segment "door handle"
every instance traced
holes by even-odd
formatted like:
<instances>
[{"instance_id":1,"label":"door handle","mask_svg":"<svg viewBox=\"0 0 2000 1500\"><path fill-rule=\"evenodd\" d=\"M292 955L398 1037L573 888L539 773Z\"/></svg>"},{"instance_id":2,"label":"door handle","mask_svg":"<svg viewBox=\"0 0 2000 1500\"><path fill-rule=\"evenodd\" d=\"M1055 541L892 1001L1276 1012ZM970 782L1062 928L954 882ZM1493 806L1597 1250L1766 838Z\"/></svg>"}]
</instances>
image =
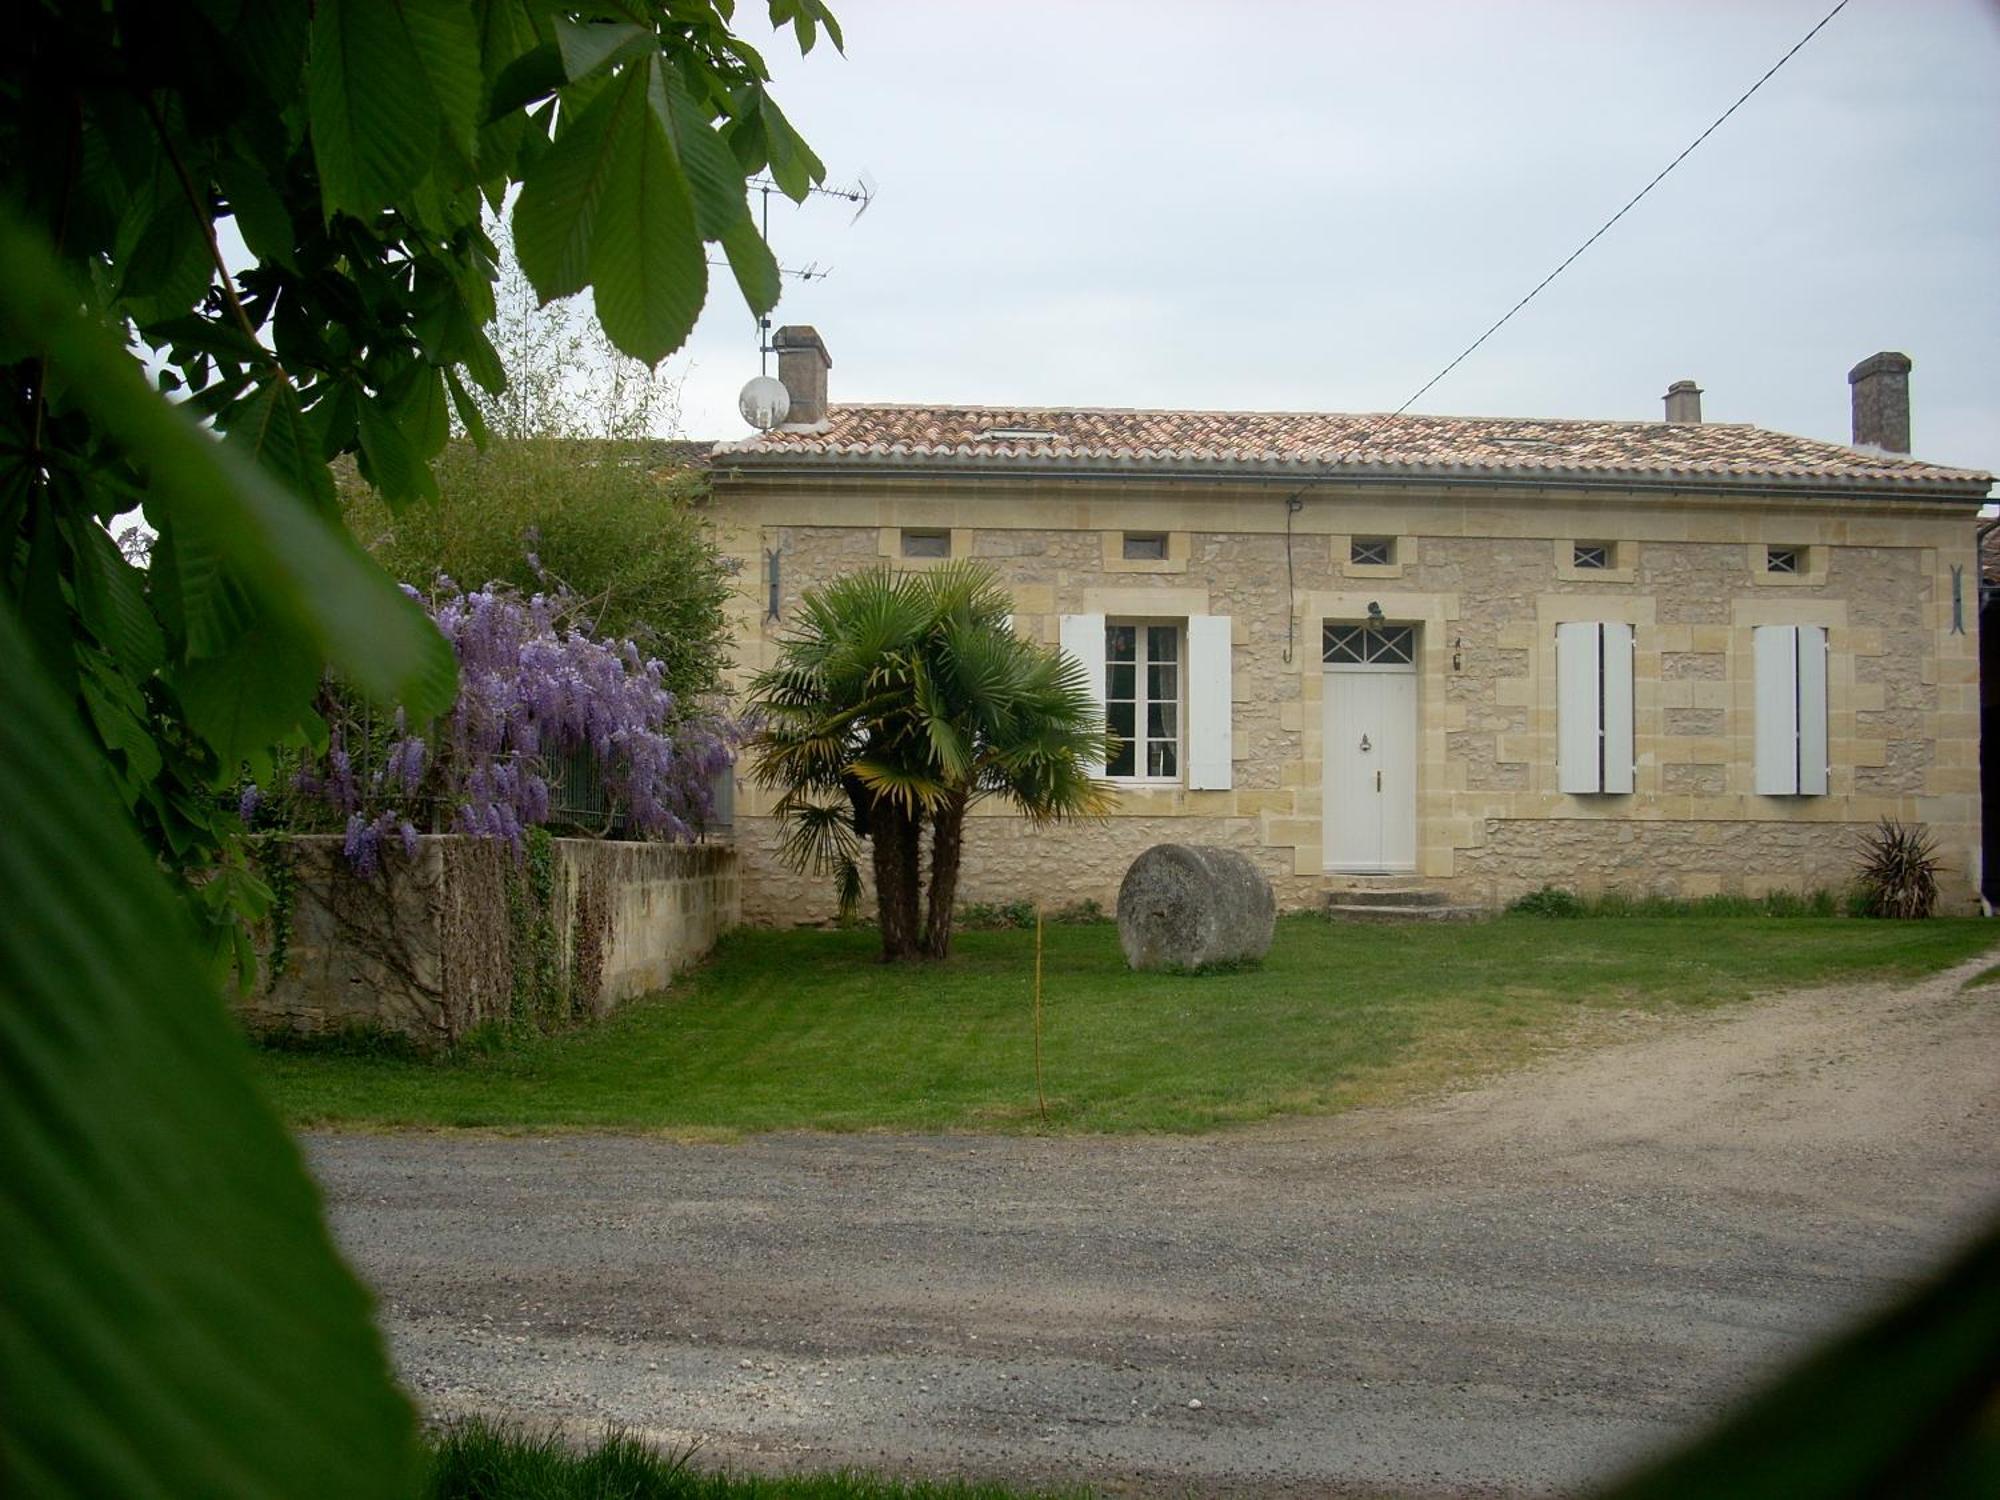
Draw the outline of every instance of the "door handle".
<instances>
[{"instance_id":1,"label":"door handle","mask_svg":"<svg viewBox=\"0 0 2000 1500\"><path fill-rule=\"evenodd\" d=\"M1371 751L1372 747L1368 736L1364 733L1359 745L1359 749L1363 754Z\"/></svg>"},{"instance_id":2,"label":"door handle","mask_svg":"<svg viewBox=\"0 0 2000 1500\"><path fill-rule=\"evenodd\" d=\"M1382 774L1379 768L1375 774L1375 790L1379 793L1382 789Z\"/></svg>"}]
</instances>

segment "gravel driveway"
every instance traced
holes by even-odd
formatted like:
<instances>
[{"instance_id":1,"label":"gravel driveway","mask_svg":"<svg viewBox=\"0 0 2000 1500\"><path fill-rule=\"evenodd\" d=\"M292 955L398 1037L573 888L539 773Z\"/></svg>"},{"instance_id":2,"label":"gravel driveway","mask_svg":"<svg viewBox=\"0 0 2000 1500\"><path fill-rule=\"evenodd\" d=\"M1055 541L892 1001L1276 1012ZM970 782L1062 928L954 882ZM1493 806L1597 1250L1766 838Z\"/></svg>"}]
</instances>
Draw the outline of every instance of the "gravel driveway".
<instances>
[{"instance_id":1,"label":"gravel driveway","mask_svg":"<svg viewBox=\"0 0 2000 1500\"><path fill-rule=\"evenodd\" d=\"M308 1142L340 1238L377 1290L402 1372L433 1413L494 1412L591 1431L611 1419L674 1445L700 1440L702 1462L762 1469L833 1466L1087 1482L1110 1494L1494 1494L1564 1490L1698 1424L1772 1360L1895 1286L2000 1197L2000 989L1959 990L1978 963L1918 984L1807 991L1692 1020L1628 1019L1626 1040L1437 1102L1191 1139L783 1136L718 1147L634 1136L322 1135Z\"/></svg>"}]
</instances>

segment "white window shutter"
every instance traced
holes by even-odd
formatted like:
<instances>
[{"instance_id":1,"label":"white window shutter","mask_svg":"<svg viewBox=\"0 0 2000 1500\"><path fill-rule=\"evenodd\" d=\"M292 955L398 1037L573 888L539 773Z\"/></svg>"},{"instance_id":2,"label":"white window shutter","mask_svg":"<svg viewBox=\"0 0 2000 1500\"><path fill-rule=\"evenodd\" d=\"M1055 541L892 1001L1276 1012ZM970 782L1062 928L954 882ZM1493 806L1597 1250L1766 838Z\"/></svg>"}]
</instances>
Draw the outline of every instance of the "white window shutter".
<instances>
[{"instance_id":1,"label":"white window shutter","mask_svg":"<svg viewBox=\"0 0 2000 1500\"><path fill-rule=\"evenodd\" d=\"M1825 795L1828 791L1827 631L1821 626L1797 627L1798 792L1803 795Z\"/></svg>"},{"instance_id":2,"label":"white window shutter","mask_svg":"<svg viewBox=\"0 0 2000 1500\"><path fill-rule=\"evenodd\" d=\"M1608 794L1628 794L1634 791L1634 627L1626 622L1605 622L1601 629L1603 791Z\"/></svg>"},{"instance_id":3,"label":"white window shutter","mask_svg":"<svg viewBox=\"0 0 2000 1500\"><path fill-rule=\"evenodd\" d=\"M1799 791L1799 736L1798 627L1773 625L1753 628L1755 694L1755 792L1764 795L1796 795ZM1824 661L1821 668L1822 740L1824 735Z\"/></svg>"},{"instance_id":4,"label":"white window shutter","mask_svg":"<svg viewBox=\"0 0 2000 1500\"><path fill-rule=\"evenodd\" d=\"M1226 616L1201 615L1190 617L1187 624L1187 784L1190 789L1228 790L1233 786L1232 661L1231 618Z\"/></svg>"},{"instance_id":5,"label":"white window shutter","mask_svg":"<svg viewBox=\"0 0 2000 1500\"><path fill-rule=\"evenodd\" d=\"M1601 790L1600 631L1596 622L1574 622L1557 624L1558 770L1560 791L1567 793L1595 793Z\"/></svg>"},{"instance_id":6,"label":"white window shutter","mask_svg":"<svg viewBox=\"0 0 2000 1500\"><path fill-rule=\"evenodd\" d=\"M1089 691L1101 720L1103 716L1106 684L1105 637L1105 616L1101 614L1064 614L1059 617L1059 646L1063 654L1080 664ZM1090 775L1100 778L1105 772L1101 762L1085 767Z\"/></svg>"}]
</instances>

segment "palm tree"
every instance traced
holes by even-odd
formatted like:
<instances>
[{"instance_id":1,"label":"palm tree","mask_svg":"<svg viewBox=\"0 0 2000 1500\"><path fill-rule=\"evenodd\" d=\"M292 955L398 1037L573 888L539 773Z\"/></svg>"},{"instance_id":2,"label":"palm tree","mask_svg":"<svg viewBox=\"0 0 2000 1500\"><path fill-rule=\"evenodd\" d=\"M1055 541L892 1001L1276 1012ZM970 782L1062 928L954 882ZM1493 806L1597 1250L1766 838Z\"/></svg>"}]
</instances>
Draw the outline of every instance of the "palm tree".
<instances>
[{"instance_id":1,"label":"palm tree","mask_svg":"<svg viewBox=\"0 0 2000 1500\"><path fill-rule=\"evenodd\" d=\"M804 596L798 629L781 643L779 662L753 679L749 696L760 727L749 742L755 772L781 792L774 811L784 825L783 853L797 868L835 877L844 914L859 900L861 844L870 846L885 961L948 955L967 810L980 799L1001 795L1034 823L1103 816L1112 794L1090 774L1113 747L1079 665L1015 635L1009 625L1010 599L987 567L958 561L925 572L897 575L886 568L845 577ZM928 892L923 887L922 843L929 830Z\"/></svg>"}]
</instances>

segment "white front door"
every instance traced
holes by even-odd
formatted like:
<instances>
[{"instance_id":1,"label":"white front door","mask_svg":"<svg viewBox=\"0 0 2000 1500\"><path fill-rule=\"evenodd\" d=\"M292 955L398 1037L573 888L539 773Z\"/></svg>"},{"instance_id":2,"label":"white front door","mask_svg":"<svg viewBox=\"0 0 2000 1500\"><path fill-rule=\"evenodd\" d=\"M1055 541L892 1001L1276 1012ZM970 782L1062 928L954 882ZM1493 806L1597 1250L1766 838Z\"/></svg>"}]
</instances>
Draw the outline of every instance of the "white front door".
<instances>
[{"instance_id":1,"label":"white front door","mask_svg":"<svg viewBox=\"0 0 2000 1500\"><path fill-rule=\"evenodd\" d=\"M1324 687L1323 825L1326 869L1359 873L1409 872L1415 870L1416 816L1417 678L1413 667L1327 666Z\"/></svg>"}]
</instances>

